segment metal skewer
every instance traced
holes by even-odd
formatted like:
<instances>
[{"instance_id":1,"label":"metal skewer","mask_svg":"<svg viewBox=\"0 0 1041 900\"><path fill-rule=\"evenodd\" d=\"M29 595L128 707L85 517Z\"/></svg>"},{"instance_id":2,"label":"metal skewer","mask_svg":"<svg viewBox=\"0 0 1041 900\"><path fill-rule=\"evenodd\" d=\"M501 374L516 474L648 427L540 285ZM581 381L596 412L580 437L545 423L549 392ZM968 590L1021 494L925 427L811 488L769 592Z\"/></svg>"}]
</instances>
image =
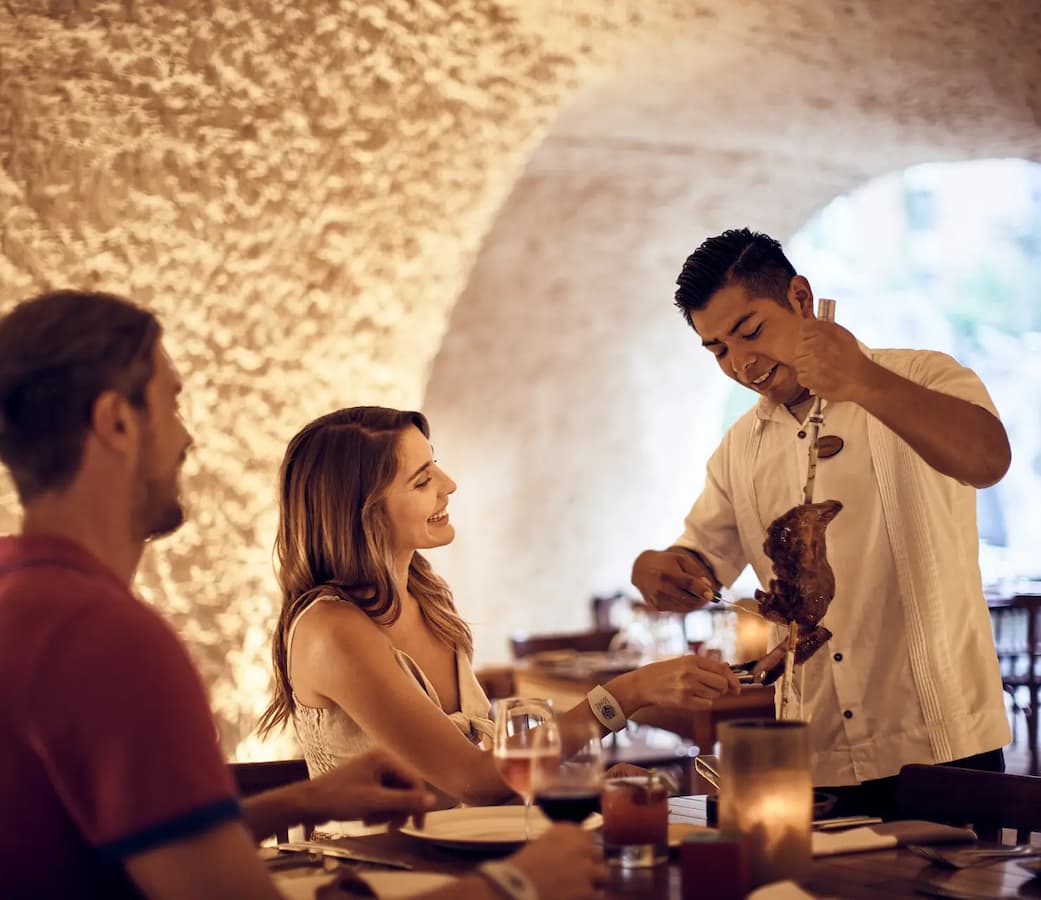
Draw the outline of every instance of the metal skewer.
<instances>
[{"instance_id":1,"label":"metal skewer","mask_svg":"<svg viewBox=\"0 0 1041 900\"><path fill-rule=\"evenodd\" d=\"M788 623L788 630L785 666L782 677L780 719L792 718L791 693L794 677L795 657L798 640L798 623L793 620ZM811 427L811 435L806 482L804 487L803 498L804 505L813 503L813 497L818 456L818 443L820 427L823 423L821 395L816 395L809 420ZM833 323L835 312L835 300L820 298L818 302L817 319Z\"/></svg>"},{"instance_id":2,"label":"metal skewer","mask_svg":"<svg viewBox=\"0 0 1041 900\"><path fill-rule=\"evenodd\" d=\"M820 427L823 423L822 410L822 399L819 395L815 397L809 421L812 428L806 482L804 487L803 502L807 504L813 503L813 497L818 456L818 442ZM833 323L835 311L835 300L821 298L818 302L818 308L817 319Z\"/></svg>"},{"instance_id":3,"label":"metal skewer","mask_svg":"<svg viewBox=\"0 0 1041 900\"><path fill-rule=\"evenodd\" d=\"M723 598L719 591L713 592L712 602L722 604L731 607L737 612L744 613L755 616L765 621L769 621L766 617L756 610L752 609L737 602Z\"/></svg>"}]
</instances>

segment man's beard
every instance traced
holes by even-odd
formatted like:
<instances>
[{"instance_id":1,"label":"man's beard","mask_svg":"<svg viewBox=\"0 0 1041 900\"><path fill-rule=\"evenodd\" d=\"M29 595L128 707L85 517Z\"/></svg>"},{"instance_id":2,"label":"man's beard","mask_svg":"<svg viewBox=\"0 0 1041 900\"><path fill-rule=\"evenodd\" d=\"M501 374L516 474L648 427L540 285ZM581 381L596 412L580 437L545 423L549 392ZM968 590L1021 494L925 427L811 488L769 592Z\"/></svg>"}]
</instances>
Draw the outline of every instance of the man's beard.
<instances>
[{"instance_id":1,"label":"man's beard","mask_svg":"<svg viewBox=\"0 0 1041 900\"><path fill-rule=\"evenodd\" d=\"M145 540L150 540L168 535L176 531L185 522L185 512L178 496L163 499L157 492L159 486L154 484L149 488L151 500L148 517L143 517L144 534Z\"/></svg>"},{"instance_id":2,"label":"man's beard","mask_svg":"<svg viewBox=\"0 0 1041 900\"><path fill-rule=\"evenodd\" d=\"M179 481L180 460L177 469L171 474L163 478L145 470L143 465L139 470L136 485L134 520L135 530L140 539L145 541L169 535L178 529L185 520L185 511L180 498ZM145 462L151 454L145 453Z\"/></svg>"}]
</instances>

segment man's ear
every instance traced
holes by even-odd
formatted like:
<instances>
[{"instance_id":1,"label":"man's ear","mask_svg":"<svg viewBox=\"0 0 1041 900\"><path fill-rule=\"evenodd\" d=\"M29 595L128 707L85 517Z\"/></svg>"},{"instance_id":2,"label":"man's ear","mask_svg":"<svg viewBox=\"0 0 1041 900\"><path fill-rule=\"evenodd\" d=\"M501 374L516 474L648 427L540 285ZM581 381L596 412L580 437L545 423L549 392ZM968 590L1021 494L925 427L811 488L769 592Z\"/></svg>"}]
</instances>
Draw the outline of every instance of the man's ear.
<instances>
[{"instance_id":1,"label":"man's ear","mask_svg":"<svg viewBox=\"0 0 1041 900\"><path fill-rule=\"evenodd\" d=\"M795 275L790 280L787 295L788 302L793 312L804 318L813 318L814 301L812 289L807 279L803 276Z\"/></svg>"},{"instance_id":2,"label":"man's ear","mask_svg":"<svg viewBox=\"0 0 1041 900\"><path fill-rule=\"evenodd\" d=\"M132 407L123 395L115 391L109 390L101 393L94 402L91 413L91 429L96 438L107 448L117 453L124 454L136 443L137 437L138 423Z\"/></svg>"}]
</instances>

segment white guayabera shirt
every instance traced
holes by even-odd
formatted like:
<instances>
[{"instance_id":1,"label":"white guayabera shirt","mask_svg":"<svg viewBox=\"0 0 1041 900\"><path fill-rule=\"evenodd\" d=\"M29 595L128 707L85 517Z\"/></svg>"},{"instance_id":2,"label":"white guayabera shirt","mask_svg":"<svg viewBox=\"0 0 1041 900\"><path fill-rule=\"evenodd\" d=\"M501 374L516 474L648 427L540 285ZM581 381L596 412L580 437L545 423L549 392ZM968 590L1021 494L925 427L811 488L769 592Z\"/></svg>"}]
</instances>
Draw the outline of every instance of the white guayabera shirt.
<instances>
[{"instance_id":1,"label":"white guayabera shirt","mask_svg":"<svg viewBox=\"0 0 1041 900\"><path fill-rule=\"evenodd\" d=\"M805 718L809 719L815 785L840 786L895 775L904 764L946 762L1003 747L1010 739L997 660L979 572L975 489L934 471L901 439L854 403L824 403L824 434L842 437L841 452L817 463L815 500L838 499L844 508L827 528L827 554L836 578L836 593L822 624L834 633L830 642L808 661L794 684ZM782 407L763 398L730 429L709 461L705 487L686 518L684 531L674 544L699 551L726 585L749 563L764 586L774 575L762 547L769 522L801 501L808 459L809 430ZM986 389L975 374L946 355L930 351L882 350L866 352L878 363L926 387L969 401L997 415ZM773 627L771 638L780 642L784 629Z\"/></svg>"}]
</instances>

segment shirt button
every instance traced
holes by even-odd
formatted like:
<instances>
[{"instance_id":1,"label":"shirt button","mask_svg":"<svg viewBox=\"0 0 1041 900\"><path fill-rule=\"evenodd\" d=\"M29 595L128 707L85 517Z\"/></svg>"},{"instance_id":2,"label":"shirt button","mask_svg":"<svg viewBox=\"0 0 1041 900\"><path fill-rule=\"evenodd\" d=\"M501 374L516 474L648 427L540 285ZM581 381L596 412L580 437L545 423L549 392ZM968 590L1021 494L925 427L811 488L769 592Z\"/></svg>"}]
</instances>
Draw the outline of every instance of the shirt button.
<instances>
[{"instance_id":1,"label":"shirt button","mask_svg":"<svg viewBox=\"0 0 1041 900\"><path fill-rule=\"evenodd\" d=\"M803 439L806 437L806 433L803 429L798 432L798 438Z\"/></svg>"},{"instance_id":2,"label":"shirt button","mask_svg":"<svg viewBox=\"0 0 1041 900\"><path fill-rule=\"evenodd\" d=\"M836 652L833 656L834 661L837 662L841 662L843 659L843 654L840 652Z\"/></svg>"},{"instance_id":3,"label":"shirt button","mask_svg":"<svg viewBox=\"0 0 1041 900\"><path fill-rule=\"evenodd\" d=\"M854 714L851 710L845 710L843 713L844 718L848 719L852 718Z\"/></svg>"}]
</instances>

